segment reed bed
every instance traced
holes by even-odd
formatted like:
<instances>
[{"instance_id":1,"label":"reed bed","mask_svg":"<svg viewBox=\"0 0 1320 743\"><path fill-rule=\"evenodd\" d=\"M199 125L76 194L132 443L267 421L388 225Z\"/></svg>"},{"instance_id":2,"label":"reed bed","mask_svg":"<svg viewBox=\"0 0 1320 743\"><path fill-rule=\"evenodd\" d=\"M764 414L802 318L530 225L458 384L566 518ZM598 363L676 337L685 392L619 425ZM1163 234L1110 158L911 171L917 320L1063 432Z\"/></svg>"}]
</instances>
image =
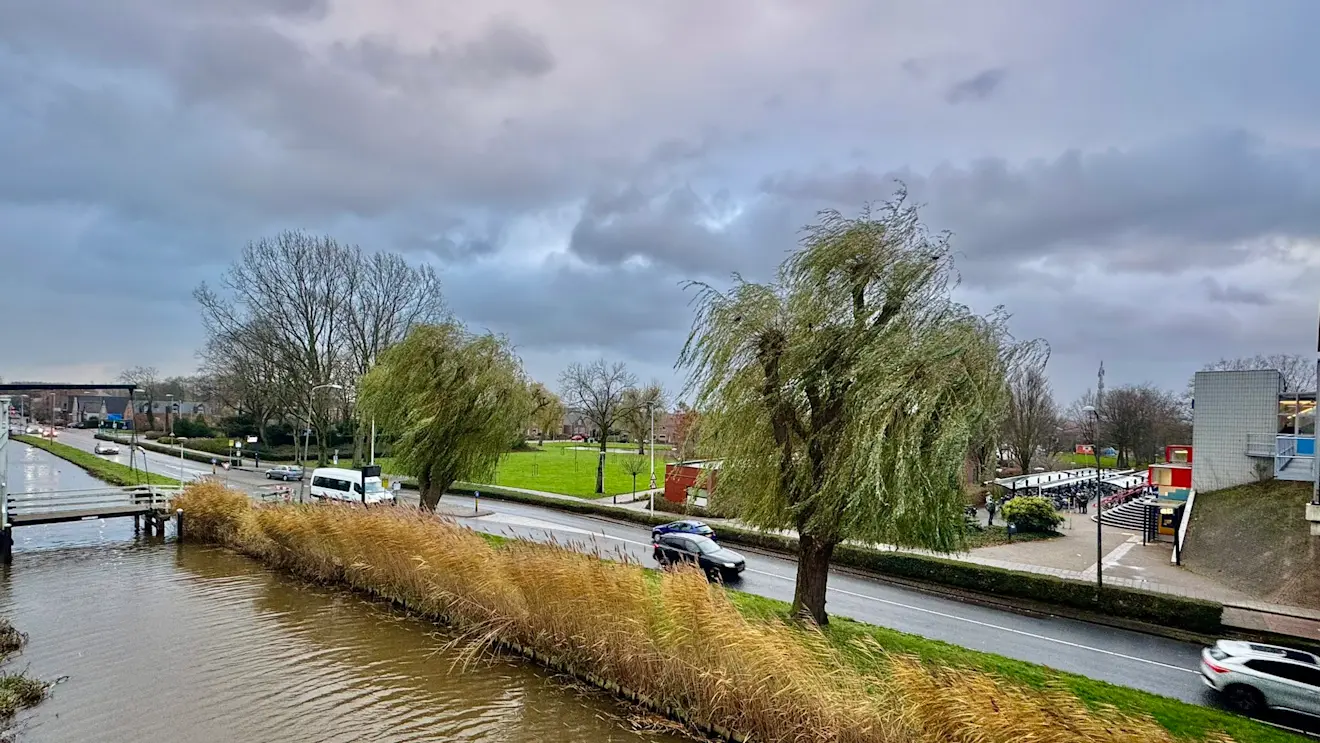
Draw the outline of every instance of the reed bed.
<instances>
[{"instance_id":1,"label":"reed bed","mask_svg":"<svg viewBox=\"0 0 1320 743\"><path fill-rule=\"evenodd\" d=\"M909 656L890 655L874 641L855 647L887 672L867 673L846 662L821 633L769 618L746 617L695 569L654 574L635 564L605 560L560 546L515 540L496 546L482 536L435 516L410 510L316 505L260 505L215 483L191 485L177 502L185 512L188 538L224 545L311 580L342 584L397 603L454 628L469 660L494 647L515 647L643 702L646 706L729 736L767 742L995 743L1008 741L1150 743L1179 740L1152 719L1087 708L1074 697L1058 689L1032 690L980 672L931 667Z\"/></svg>"}]
</instances>

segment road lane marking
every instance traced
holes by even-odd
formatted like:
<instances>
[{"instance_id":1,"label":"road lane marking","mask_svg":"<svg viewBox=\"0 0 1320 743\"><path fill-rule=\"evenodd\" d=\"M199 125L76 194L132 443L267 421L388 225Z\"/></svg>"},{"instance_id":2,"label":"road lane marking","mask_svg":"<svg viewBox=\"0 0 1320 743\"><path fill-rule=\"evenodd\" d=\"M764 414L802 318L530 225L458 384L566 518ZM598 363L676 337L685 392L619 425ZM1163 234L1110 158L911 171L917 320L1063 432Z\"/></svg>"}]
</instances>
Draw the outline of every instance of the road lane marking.
<instances>
[{"instance_id":1,"label":"road lane marking","mask_svg":"<svg viewBox=\"0 0 1320 743\"><path fill-rule=\"evenodd\" d=\"M921 607L917 607L841 589L827 588L827 590L851 596L909 609L941 617L960 621L975 625L999 630L1023 636L1119 658L1191 674L1199 674L1199 671L1148 659L1129 655L1020 630Z\"/></svg>"},{"instance_id":2,"label":"road lane marking","mask_svg":"<svg viewBox=\"0 0 1320 743\"><path fill-rule=\"evenodd\" d=\"M827 588L827 591L941 617L991 629L995 629L1022 636L1131 661L1191 674L1199 674L1196 670L1060 639L934 610L836 588ZM637 546L650 547L651 543L638 541L602 533L591 532L591 536L597 536ZM796 578L759 570L749 569L745 572L791 581ZM547 531L555 530L542 527L535 527ZM581 531L571 527L567 528L572 531Z\"/></svg>"}]
</instances>

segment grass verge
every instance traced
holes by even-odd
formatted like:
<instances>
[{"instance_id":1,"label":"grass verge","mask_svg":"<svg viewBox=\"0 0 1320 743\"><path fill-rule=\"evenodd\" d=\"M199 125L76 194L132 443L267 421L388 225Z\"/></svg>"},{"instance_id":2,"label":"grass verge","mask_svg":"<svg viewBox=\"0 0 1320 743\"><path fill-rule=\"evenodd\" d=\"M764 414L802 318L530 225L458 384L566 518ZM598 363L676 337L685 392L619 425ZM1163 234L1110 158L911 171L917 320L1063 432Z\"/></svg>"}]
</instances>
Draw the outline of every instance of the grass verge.
<instances>
[{"instance_id":1,"label":"grass verge","mask_svg":"<svg viewBox=\"0 0 1320 743\"><path fill-rule=\"evenodd\" d=\"M0 673L0 720L8 720L20 710L37 704L45 697L47 685L18 673ZM27 638L4 619L0 619L0 664L4 663L25 644Z\"/></svg>"},{"instance_id":2,"label":"grass verge","mask_svg":"<svg viewBox=\"0 0 1320 743\"><path fill-rule=\"evenodd\" d=\"M118 486L147 485L173 486L180 484L179 480L154 473L148 473L114 462L103 459L94 454L64 444L26 435L15 435L13 439L48 452L68 461L86 471L93 476L109 484Z\"/></svg>"},{"instance_id":3,"label":"grass verge","mask_svg":"<svg viewBox=\"0 0 1320 743\"><path fill-rule=\"evenodd\" d=\"M362 509L349 506L255 505L245 496L210 482L191 486L176 502L186 513L189 539L222 544L309 579L344 585L396 603L457 629L471 658L491 647L514 648L528 656L723 737L763 741L925 743L940 741L1072 741L1164 743L1179 740L1226 740L1217 731L1234 730L1236 740L1266 743L1290 740L1290 736L1225 714L1107 685L1084 681L1038 667L841 620L823 631L783 621L784 605L712 586L694 569L660 573L547 544L492 540L435 517L404 509Z\"/></svg>"}]
</instances>

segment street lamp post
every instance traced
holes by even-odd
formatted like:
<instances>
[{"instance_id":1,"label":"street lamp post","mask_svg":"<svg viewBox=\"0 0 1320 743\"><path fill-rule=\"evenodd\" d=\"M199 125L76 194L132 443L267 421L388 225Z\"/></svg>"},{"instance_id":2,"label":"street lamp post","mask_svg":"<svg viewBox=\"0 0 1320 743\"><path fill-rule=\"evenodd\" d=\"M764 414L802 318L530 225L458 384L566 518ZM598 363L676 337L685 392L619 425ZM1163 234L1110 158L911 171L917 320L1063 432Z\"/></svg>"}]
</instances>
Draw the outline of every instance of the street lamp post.
<instances>
[{"instance_id":1,"label":"street lamp post","mask_svg":"<svg viewBox=\"0 0 1320 743\"><path fill-rule=\"evenodd\" d=\"M324 383L312 387L309 391L307 418L307 428L304 435L303 466L305 471L306 464L309 454L309 448L310 432L312 425L312 416L314 404L314 393L320 389L344 389L341 385L334 383ZM304 472L304 478L300 480L299 502L303 502L303 497L306 481L305 477L307 473Z\"/></svg>"},{"instance_id":2,"label":"street lamp post","mask_svg":"<svg viewBox=\"0 0 1320 743\"><path fill-rule=\"evenodd\" d=\"M654 402L648 402L647 405L650 418L650 476L649 499L649 511L654 512L654 503L656 486L655 463L655 453Z\"/></svg>"},{"instance_id":3,"label":"street lamp post","mask_svg":"<svg viewBox=\"0 0 1320 743\"><path fill-rule=\"evenodd\" d=\"M1102 475L1099 444L1100 416L1099 411L1093 406L1088 405L1083 408L1083 413L1089 415L1094 422L1094 429L1095 433L1092 437L1092 446L1097 468L1096 481L1096 553L1097 557L1096 570L1097 591L1103 590L1103 576L1102 517L1103 502Z\"/></svg>"},{"instance_id":4,"label":"street lamp post","mask_svg":"<svg viewBox=\"0 0 1320 743\"><path fill-rule=\"evenodd\" d=\"M173 406L173 393L166 393L167 402L166 409L166 434L173 436L171 418L170 414Z\"/></svg>"}]
</instances>

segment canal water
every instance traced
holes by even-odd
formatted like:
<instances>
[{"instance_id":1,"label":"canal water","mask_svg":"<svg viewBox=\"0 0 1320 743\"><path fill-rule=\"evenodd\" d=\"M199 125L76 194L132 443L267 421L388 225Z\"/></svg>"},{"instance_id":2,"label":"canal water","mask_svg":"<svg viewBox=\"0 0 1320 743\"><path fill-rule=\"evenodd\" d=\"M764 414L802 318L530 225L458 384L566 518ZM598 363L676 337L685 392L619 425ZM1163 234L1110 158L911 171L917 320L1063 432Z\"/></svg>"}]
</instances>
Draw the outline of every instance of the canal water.
<instances>
[{"instance_id":1,"label":"canal water","mask_svg":"<svg viewBox=\"0 0 1320 743\"><path fill-rule=\"evenodd\" d=\"M29 635L29 645L10 665L43 680L59 680L49 699L16 721L19 743L83 741L138 743L143 741L263 743L267 741L498 741L505 743L552 741L679 741L683 737L634 729L625 709L594 692L577 691L524 664L502 660L463 667L438 628L341 591L308 585L269 571L249 559L217 549L135 537L131 519L121 519L15 529L15 562L0 575L0 613ZM84 488L99 484L82 471L40 450L10 443L9 483L12 491Z\"/></svg>"}]
</instances>

